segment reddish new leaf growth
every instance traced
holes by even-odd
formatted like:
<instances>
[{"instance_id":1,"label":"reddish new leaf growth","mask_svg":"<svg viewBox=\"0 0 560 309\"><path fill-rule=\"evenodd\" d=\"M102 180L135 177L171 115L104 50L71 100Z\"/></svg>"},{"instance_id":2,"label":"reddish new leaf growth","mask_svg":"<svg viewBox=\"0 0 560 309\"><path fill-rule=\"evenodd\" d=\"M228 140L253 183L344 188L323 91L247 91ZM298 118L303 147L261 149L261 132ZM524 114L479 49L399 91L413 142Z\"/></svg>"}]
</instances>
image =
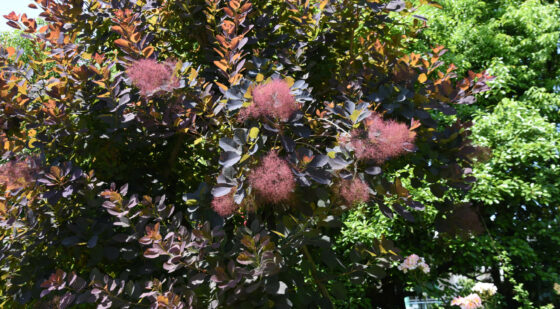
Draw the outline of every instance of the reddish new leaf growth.
<instances>
[{"instance_id":1,"label":"reddish new leaf growth","mask_svg":"<svg viewBox=\"0 0 560 309\"><path fill-rule=\"evenodd\" d=\"M299 107L293 96L290 92L290 87L286 81L280 79L276 79L264 84L262 84L254 88L252 92L253 99L253 103L240 112L240 119L244 120L248 118L258 118L267 116L273 118L277 118L283 121L288 120L293 113L298 110Z\"/></svg>"},{"instance_id":2,"label":"reddish new leaf growth","mask_svg":"<svg viewBox=\"0 0 560 309\"><path fill-rule=\"evenodd\" d=\"M174 71L175 63L171 62L159 63L155 60L149 59L141 59L131 64L127 71L127 74L133 84L140 89L141 95L149 95L158 90L169 90L169 88L176 87L180 84L176 76L174 76Z\"/></svg>"},{"instance_id":3,"label":"reddish new leaf growth","mask_svg":"<svg viewBox=\"0 0 560 309\"><path fill-rule=\"evenodd\" d=\"M371 159L380 163L392 157L398 156L410 150L415 138L415 133L410 131L407 125L390 120L384 120L377 114L373 114L365 120L366 130L358 129L352 131L348 144L353 148L358 159Z\"/></svg>"},{"instance_id":4,"label":"reddish new leaf growth","mask_svg":"<svg viewBox=\"0 0 560 309\"><path fill-rule=\"evenodd\" d=\"M181 301L181 296L168 291L165 294L157 296L156 301L156 308L186 308L185 304Z\"/></svg>"},{"instance_id":5,"label":"reddish new leaf growth","mask_svg":"<svg viewBox=\"0 0 560 309\"><path fill-rule=\"evenodd\" d=\"M56 287L57 289L61 289L65 287L66 283L64 279L66 278L67 274L63 271L57 268L56 272L50 275L48 280L44 281L41 285L42 288L47 288Z\"/></svg>"},{"instance_id":6,"label":"reddish new leaf growth","mask_svg":"<svg viewBox=\"0 0 560 309\"><path fill-rule=\"evenodd\" d=\"M357 203L367 202L369 199L369 186L362 180L358 178L355 178L351 180L342 180L339 186L338 190L338 194L347 205L351 206Z\"/></svg>"},{"instance_id":7,"label":"reddish new leaf growth","mask_svg":"<svg viewBox=\"0 0 560 309\"><path fill-rule=\"evenodd\" d=\"M292 172L287 162L279 157L276 152L272 151L263 158L263 159L260 165L251 172L248 177L249 183L255 190L260 198L265 201L273 203L278 203L289 199L295 187L296 183Z\"/></svg>"},{"instance_id":8,"label":"reddish new leaf growth","mask_svg":"<svg viewBox=\"0 0 560 309\"><path fill-rule=\"evenodd\" d=\"M19 161L13 160L6 163L0 167L0 184L6 186L6 191L8 191L25 187L33 181L37 170L29 165L29 160L23 160Z\"/></svg>"},{"instance_id":9,"label":"reddish new leaf growth","mask_svg":"<svg viewBox=\"0 0 560 309\"><path fill-rule=\"evenodd\" d=\"M143 237L139 239L139 242L144 245L149 245L155 242L159 242L162 238L161 234L159 232L160 223L158 222L153 227L148 225L145 229L147 233Z\"/></svg>"},{"instance_id":10,"label":"reddish new leaf growth","mask_svg":"<svg viewBox=\"0 0 560 309\"><path fill-rule=\"evenodd\" d=\"M235 189L232 189L230 193L226 195L219 197L215 197L212 201L211 205L214 211L220 215L220 216L225 217L232 215L239 207L234 201L233 196L235 192Z\"/></svg>"},{"instance_id":11,"label":"reddish new leaf growth","mask_svg":"<svg viewBox=\"0 0 560 309\"><path fill-rule=\"evenodd\" d=\"M3 15L3 17L11 21L15 21L15 22L19 21L20 16L18 15L13 11L7 15Z\"/></svg>"}]
</instances>

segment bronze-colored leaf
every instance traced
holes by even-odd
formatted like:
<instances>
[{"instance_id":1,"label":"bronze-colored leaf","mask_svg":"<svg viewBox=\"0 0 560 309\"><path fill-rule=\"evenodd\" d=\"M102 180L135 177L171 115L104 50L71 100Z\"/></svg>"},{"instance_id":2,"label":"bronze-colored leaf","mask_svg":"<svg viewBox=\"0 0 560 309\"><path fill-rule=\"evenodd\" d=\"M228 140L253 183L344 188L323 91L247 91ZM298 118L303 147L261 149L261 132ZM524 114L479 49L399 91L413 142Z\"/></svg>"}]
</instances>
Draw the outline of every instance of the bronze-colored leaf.
<instances>
[{"instance_id":1,"label":"bronze-colored leaf","mask_svg":"<svg viewBox=\"0 0 560 309\"><path fill-rule=\"evenodd\" d=\"M225 85L219 82L215 81L214 83L219 86L219 87L225 91L227 91L229 88Z\"/></svg>"},{"instance_id":2,"label":"bronze-colored leaf","mask_svg":"<svg viewBox=\"0 0 560 309\"><path fill-rule=\"evenodd\" d=\"M141 33L137 32L138 33L134 33L131 37L132 42L134 43L138 43L140 41L141 37Z\"/></svg>"},{"instance_id":3,"label":"bronze-colored leaf","mask_svg":"<svg viewBox=\"0 0 560 309\"><path fill-rule=\"evenodd\" d=\"M235 23L232 23L234 22L228 20L224 20L222 23L221 28L222 26L223 31L230 35L234 32L235 28Z\"/></svg>"},{"instance_id":4,"label":"bronze-colored leaf","mask_svg":"<svg viewBox=\"0 0 560 309\"><path fill-rule=\"evenodd\" d=\"M124 48L130 48L130 42L121 38L122 39L118 39L114 41L115 44L120 46Z\"/></svg>"},{"instance_id":5,"label":"bronze-colored leaf","mask_svg":"<svg viewBox=\"0 0 560 309\"><path fill-rule=\"evenodd\" d=\"M10 56L11 56L15 54L15 48L13 47L7 47L6 49L9 57Z\"/></svg>"},{"instance_id":6,"label":"bronze-colored leaf","mask_svg":"<svg viewBox=\"0 0 560 309\"><path fill-rule=\"evenodd\" d=\"M214 61L214 64L220 69L225 72L229 71L228 70L228 67L226 62L224 61L226 60L221 60L219 61Z\"/></svg>"},{"instance_id":7,"label":"bronze-colored leaf","mask_svg":"<svg viewBox=\"0 0 560 309\"><path fill-rule=\"evenodd\" d=\"M250 3L246 3L241 7L240 11L243 13L246 13L252 6L252 4Z\"/></svg>"},{"instance_id":8,"label":"bronze-colored leaf","mask_svg":"<svg viewBox=\"0 0 560 309\"><path fill-rule=\"evenodd\" d=\"M240 6L240 2L237 0L230 0L229 2L229 6L235 10L237 10Z\"/></svg>"},{"instance_id":9,"label":"bronze-colored leaf","mask_svg":"<svg viewBox=\"0 0 560 309\"><path fill-rule=\"evenodd\" d=\"M122 27L118 26L119 25L115 25L111 27L111 30L118 33L122 35L124 34Z\"/></svg>"},{"instance_id":10,"label":"bronze-colored leaf","mask_svg":"<svg viewBox=\"0 0 560 309\"><path fill-rule=\"evenodd\" d=\"M3 17L11 21L18 21L20 17L13 11L7 15L3 15Z\"/></svg>"},{"instance_id":11,"label":"bronze-colored leaf","mask_svg":"<svg viewBox=\"0 0 560 309\"><path fill-rule=\"evenodd\" d=\"M230 45L229 44L226 40L224 36L220 35L217 35L216 38L220 44L226 48L229 48Z\"/></svg>"},{"instance_id":12,"label":"bronze-colored leaf","mask_svg":"<svg viewBox=\"0 0 560 309\"><path fill-rule=\"evenodd\" d=\"M434 48L433 49L434 54L438 55L437 54L442 50L443 50L444 46L442 45L440 45Z\"/></svg>"},{"instance_id":13,"label":"bronze-colored leaf","mask_svg":"<svg viewBox=\"0 0 560 309\"><path fill-rule=\"evenodd\" d=\"M142 53L145 58L149 58L153 53L154 52L154 48L153 46L149 46L145 48L142 51Z\"/></svg>"},{"instance_id":14,"label":"bronze-colored leaf","mask_svg":"<svg viewBox=\"0 0 560 309\"><path fill-rule=\"evenodd\" d=\"M230 8L226 7L223 8L223 9L226 14L231 17L234 17L234 13Z\"/></svg>"}]
</instances>

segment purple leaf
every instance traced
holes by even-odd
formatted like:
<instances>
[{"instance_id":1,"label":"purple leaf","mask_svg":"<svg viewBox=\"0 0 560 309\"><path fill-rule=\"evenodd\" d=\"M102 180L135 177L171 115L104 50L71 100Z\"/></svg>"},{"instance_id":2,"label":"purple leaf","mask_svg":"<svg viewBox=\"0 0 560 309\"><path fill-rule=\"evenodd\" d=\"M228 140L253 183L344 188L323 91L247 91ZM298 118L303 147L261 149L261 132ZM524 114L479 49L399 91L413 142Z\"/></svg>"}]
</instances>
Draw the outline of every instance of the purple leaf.
<instances>
[{"instance_id":1,"label":"purple leaf","mask_svg":"<svg viewBox=\"0 0 560 309\"><path fill-rule=\"evenodd\" d=\"M50 293L51 291L50 289L46 289L42 291L41 290L40 297L41 298L42 298Z\"/></svg>"},{"instance_id":2,"label":"purple leaf","mask_svg":"<svg viewBox=\"0 0 560 309\"><path fill-rule=\"evenodd\" d=\"M73 294L69 292L67 292L61 299L59 303L59 309L64 309L66 308L73 303L76 298L77 297Z\"/></svg>"},{"instance_id":3,"label":"purple leaf","mask_svg":"<svg viewBox=\"0 0 560 309\"><path fill-rule=\"evenodd\" d=\"M162 251L156 248L148 248L144 253L144 257L152 259L155 258L159 257Z\"/></svg>"}]
</instances>

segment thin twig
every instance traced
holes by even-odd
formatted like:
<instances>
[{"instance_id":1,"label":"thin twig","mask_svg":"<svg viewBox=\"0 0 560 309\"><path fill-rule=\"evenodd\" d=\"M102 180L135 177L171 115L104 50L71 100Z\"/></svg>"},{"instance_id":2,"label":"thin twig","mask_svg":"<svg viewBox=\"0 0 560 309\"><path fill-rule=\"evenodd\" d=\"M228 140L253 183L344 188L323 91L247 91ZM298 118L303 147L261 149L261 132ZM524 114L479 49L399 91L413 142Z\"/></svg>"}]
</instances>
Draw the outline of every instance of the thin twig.
<instances>
[{"instance_id":1,"label":"thin twig","mask_svg":"<svg viewBox=\"0 0 560 309\"><path fill-rule=\"evenodd\" d=\"M333 302L331 297L328 292L326 288L321 282L317 276L317 268L315 263L306 245L303 245L302 247L304 255L306 258L310 263L312 267L311 272L312 272L312 276L314 281L318 287L321 293L329 302L331 306L331 308L335 309L336 308Z\"/></svg>"},{"instance_id":2,"label":"thin twig","mask_svg":"<svg viewBox=\"0 0 560 309\"><path fill-rule=\"evenodd\" d=\"M348 131L339 126L335 123L325 118L319 118L319 120L325 121L333 125L339 129L340 130L348 134Z\"/></svg>"}]
</instances>

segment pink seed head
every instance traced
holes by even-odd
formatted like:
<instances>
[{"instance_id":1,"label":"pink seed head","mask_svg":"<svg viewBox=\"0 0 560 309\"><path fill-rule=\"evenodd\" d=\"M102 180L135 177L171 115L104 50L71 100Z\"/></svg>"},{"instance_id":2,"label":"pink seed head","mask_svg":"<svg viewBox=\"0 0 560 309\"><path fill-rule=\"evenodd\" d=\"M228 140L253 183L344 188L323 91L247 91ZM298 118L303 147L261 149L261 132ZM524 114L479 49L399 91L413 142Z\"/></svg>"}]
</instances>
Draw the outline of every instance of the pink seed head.
<instances>
[{"instance_id":1,"label":"pink seed head","mask_svg":"<svg viewBox=\"0 0 560 309\"><path fill-rule=\"evenodd\" d=\"M342 180L339 186L339 195L345 203L349 206L351 206L357 203L366 202L369 200L369 185L359 178L355 178L351 180Z\"/></svg>"},{"instance_id":2,"label":"pink seed head","mask_svg":"<svg viewBox=\"0 0 560 309\"><path fill-rule=\"evenodd\" d=\"M371 159L380 163L390 158L395 157L407 152L411 147L415 138L415 134L411 132L406 124L399 123L392 120L385 121L377 114L373 114L365 120L366 130L356 129L351 132L351 136L349 144L353 148L358 159Z\"/></svg>"},{"instance_id":3,"label":"pink seed head","mask_svg":"<svg viewBox=\"0 0 560 309\"><path fill-rule=\"evenodd\" d=\"M214 211L223 217L227 217L231 215L238 209L238 205L236 205L234 201L233 196L235 192L235 189L232 189L230 193L226 195L220 197L216 197L212 200L211 205Z\"/></svg>"},{"instance_id":4,"label":"pink seed head","mask_svg":"<svg viewBox=\"0 0 560 309\"><path fill-rule=\"evenodd\" d=\"M253 103L240 112L240 119L244 120L248 118L255 118L266 117L277 118L283 121L287 121L294 112L298 110L299 107L293 96L290 92L290 87L286 81L280 79L276 79L267 83L259 85L253 89L252 93L253 99Z\"/></svg>"},{"instance_id":5,"label":"pink seed head","mask_svg":"<svg viewBox=\"0 0 560 309\"><path fill-rule=\"evenodd\" d=\"M132 83L140 89L141 95L146 96L159 89L170 87L177 87L179 83L177 78L173 75L174 71L175 63L171 62L159 63L155 60L151 59L141 59L132 63L126 72Z\"/></svg>"},{"instance_id":6,"label":"pink seed head","mask_svg":"<svg viewBox=\"0 0 560 309\"><path fill-rule=\"evenodd\" d=\"M278 203L289 199L295 187L296 183L292 172L287 162L279 157L276 152L271 151L263 158L261 164L251 172L248 177L248 180L250 184L255 190L258 196L266 202Z\"/></svg>"}]
</instances>

